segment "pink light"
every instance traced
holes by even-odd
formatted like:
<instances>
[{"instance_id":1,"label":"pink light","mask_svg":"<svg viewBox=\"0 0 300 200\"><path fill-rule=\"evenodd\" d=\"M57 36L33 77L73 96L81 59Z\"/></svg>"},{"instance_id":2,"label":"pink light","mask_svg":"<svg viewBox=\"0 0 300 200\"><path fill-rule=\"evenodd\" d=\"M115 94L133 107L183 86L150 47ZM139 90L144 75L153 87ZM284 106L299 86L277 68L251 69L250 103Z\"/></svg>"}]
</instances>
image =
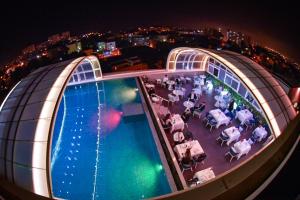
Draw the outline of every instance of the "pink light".
<instances>
[{"instance_id":1,"label":"pink light","mask_svg":"<svg viewBox=\"0 0 300 200\"><path fill-rule=\"evenodd\" d=\"M110 132L111 131L116 128L119 124L121 120L121 116L123 113L124 112L120 112L114 109L110 109L106 111L105 112L103 115L103 123L105 130Z\"/></svg>"}]
</instances>

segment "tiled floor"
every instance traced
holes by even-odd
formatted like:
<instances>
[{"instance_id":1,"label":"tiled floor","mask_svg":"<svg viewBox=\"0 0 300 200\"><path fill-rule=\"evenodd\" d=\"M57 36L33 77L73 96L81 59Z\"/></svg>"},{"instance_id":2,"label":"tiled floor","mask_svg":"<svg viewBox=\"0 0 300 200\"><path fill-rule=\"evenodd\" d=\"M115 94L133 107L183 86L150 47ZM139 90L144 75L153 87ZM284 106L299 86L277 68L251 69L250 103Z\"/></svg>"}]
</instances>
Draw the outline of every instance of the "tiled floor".
<instances>
[{"instance_id":1,"label":"tiled floor","mask_svg":"<svg viewBox=\"0 0 300 200\"><path fill-rule=\"evenodd\" d=\"M192 178L195 172L211 167L213 170L216 176L230 169L244 161L250 157L258 151L262 146L263 142L252 144L250 152L246 155L242 156L239 160L233 159L231 163L229 161L229 156L225 158L225 155L234 143L233 141L228 147L224 142L223 147L215 140L220 134L223 130L229 127L239 125L240 123L237 119L233 120L232 124L227 126L223 125L218 128L219 129L214 129L210 132L208 128L205 127L205 123L202 122L202 117L200 120L197 116L189 118L191 119L188 122L188 129L186 126L184 131L190 130L193 133L194 139L198 140L203 149L207 156L203 164L198 164L196 169L193 167L193 172L189 171L185 171L183 175L187 181ZM184 112L185 108L182 103L187 100L187 95L190 94L192 87L192 83L188 83L183 86L187 89L186 96L178 102L169 106L170 113L181 114ZM203 94L200 98L200 102L206 101L206 107L202 116L207 112L216 108L214 107L215 101L214 96L217 95L213 92L210 94ZM172 92L167 89L155 84L156 85L155 90L156 94L168 100L168 94ZM248 139L250 135L254 128L242 132L240 139L241 140L245 138ZM155 83L157 78L161 78L163 75L153 75L148 77L150 82ZM168 137L170 143L173 148L174 144L171 133L166 133ZM186 76L192 77L194 73L186 74Z\"/></svg>"}]
</instances>

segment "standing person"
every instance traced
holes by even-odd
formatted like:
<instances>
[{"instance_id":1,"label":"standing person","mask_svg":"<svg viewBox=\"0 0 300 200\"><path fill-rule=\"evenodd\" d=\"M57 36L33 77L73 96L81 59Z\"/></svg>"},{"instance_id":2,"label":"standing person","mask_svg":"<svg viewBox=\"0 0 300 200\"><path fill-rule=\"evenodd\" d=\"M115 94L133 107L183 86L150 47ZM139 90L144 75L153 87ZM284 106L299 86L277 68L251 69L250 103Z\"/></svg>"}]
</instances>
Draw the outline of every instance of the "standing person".
<instances>
[{"instance_id":1,"label":"standing person","mask_svg":"<svg viewBox=\"0 0 300 200\"><path fill-rule=\"evenodd\" d=\"M231 113L232 112L234 105L234 100L232 99L229 105L228 109Z\"/></svg>"},{"instance_id":2,"label":"standing person","mask_svg":"<svg viewBox=\"0 0 300 200\"><path fill-rule=\"evenodd\" d=\"M168 75L166 73L163 79L163 83L166 83L168 80Z\"/></svg>"}]
</instances>

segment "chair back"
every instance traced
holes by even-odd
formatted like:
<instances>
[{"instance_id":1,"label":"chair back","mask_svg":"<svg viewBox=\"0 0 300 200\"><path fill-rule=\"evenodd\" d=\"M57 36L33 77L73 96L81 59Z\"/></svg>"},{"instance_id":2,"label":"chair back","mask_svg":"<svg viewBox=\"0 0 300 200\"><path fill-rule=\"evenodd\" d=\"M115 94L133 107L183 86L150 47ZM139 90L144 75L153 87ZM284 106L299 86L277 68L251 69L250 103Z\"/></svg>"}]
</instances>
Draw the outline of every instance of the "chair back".
<instances>
[{"instance_id":1,"label":"chair back","mask_svg":"<svg viewBox=\"0 0 300 200\"><path fill-rule=\"evenodd\" d=\"M231 147L229 151L232 156L234 156L238 155L238 153L234 151L235 150Z\"/></svg>"}]
</instances>

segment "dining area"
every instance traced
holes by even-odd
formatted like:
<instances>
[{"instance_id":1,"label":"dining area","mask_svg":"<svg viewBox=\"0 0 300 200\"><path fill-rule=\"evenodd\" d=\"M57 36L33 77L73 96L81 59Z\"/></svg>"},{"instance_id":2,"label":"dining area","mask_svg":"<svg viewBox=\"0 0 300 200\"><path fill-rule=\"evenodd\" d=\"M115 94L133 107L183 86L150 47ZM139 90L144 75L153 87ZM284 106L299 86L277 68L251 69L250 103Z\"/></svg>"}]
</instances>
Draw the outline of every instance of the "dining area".
<instances>
[{"instance_id":1,"label":"dining area","mask_svg":"<svg viewBox=\"0 0 300 200\"><path fill-rule=\"evenodd\" d=\"M237 106L234 100L234 94L223 87L214 88L212 77L205 74L200 78L201 74L176 74L173 76L168 75L168 81L171 80L172 90L166 85L156 84L157 77L152 78L156 90L156 95L167 100L170 100L169 96L173 96L176 101L168 104L161 104L160 106L167 108L168 112L163 115L159 114L161 123L167 114L169 117L169 126L164 130L181 171L186 181L193 179L194 175L198 172L207 168L212 167L214 174L217 175L225 171L242 162L261 148L263 141L267 138L267 134L259 127L259 122L252 110L245 106ZM251 120L255 120L255 123L247 128Z\"/></svg>"}]
</instances>

